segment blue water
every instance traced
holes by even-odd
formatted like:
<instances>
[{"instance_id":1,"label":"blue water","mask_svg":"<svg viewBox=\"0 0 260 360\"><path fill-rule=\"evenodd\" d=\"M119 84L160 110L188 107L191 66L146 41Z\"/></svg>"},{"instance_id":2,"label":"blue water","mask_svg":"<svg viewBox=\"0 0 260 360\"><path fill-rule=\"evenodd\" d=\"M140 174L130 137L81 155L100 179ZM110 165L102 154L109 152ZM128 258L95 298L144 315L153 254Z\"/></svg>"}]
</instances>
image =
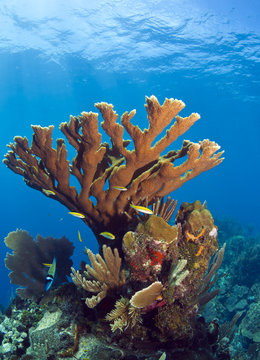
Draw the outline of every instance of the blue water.
<instances>
[{"instance_id":1,"label":"blue water","mask_svg":"<svg viewBox=\"0 0 260 360\"><path fill-rule=\"evenodd\" d=\"M54 138L62 137L62 133L58 130L59 122L68 121L70 114L77 115L84 111L95 111L94 103L104 101L114 104L114 108L120 116L124 111L138 110L133 122L143 128L148 125L144 107L145 95L156 95L161 103L165 97L181 99L187 104L180 116L187 116L192 112L199 112L202 118L181 138L196 142L205 138L216 141L225 151L225 160L222 164L187 183L172 196L180 201L206 200L213 215L233 217L243 224L252 224L259 231L260 198L259 193L259 138L260 134L259 115L260 90L259 85L259 15L260 6L257 0L200 0L162 0L136 1L124 0L87 1L29 0L2 0L0 4L0 79L1 159L6 151L5 145L16 135L27 136L31 142L31 124L55 125ZM76 246L74 259L76 269L83 256L82 251L85 245L97 252L97 244L90 230L79 219L68 217L66 208L25 185L22 178L1 165L1 243L0 247L1 295L0 303L6 303L11 295L8 274L3 261L6 251L3 239L11 231L21 228L29 231L34 237L38 234L59 237L66 235ZM83 243L77 240L77 230L81 232ZM179 141L172 148L179 148ZM74 153L70 150L70 160Z\"/></svg>"}]
</instances>

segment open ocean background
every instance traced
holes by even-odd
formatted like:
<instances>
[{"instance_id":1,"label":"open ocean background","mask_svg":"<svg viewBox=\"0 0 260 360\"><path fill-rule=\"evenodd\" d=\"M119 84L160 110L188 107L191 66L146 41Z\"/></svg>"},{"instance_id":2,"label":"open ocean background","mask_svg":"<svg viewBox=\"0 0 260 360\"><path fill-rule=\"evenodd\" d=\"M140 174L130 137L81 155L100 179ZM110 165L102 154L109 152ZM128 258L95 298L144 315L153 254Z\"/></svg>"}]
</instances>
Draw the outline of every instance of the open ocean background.
<instances>
[{"instance_id":1,"label":"open ocean background","mask_svg":"<svg viewBox=\"0 0 260 360\"><path fill-rule=\"evenodd\" d=\"M260 112L259 23L260 3L256 0L136 0L74 1L44 0L0 0L0 79L1 159L7 151L6 146L16 135L27 136L30 143L32 135L31 124L55 125L54 138L63 137L58 128L60 123L69 120L69 114L78 115L83 111L95 111L94 103L104 101L112 104L120 117L124 111L138 110L133 122L143 129L148 123L144 106L145 96L156 95L161 104L166 96L183 100L187 105L180 115L187 116L192 112L198 112L202 118L172 147L177 149L185 138L195 142L208 138L217 142L225 151L225 160L222 164L187 183L172 195L180 204L184 201L206 200L210 211L217 217L233 218L244 226L252 226L259 233L260 198L259 194L260 160L259 142L260 132L259 118ZM71 217L64 206L25 185L22 178L9 170L1 163L1 224L0 265L1 293L0 304L7 304L14 292L9 283L8 272L4 265L4 259L7 249L3 241L9 232L18 229L28 230L34 238L38 233L44 236L61 237L65 234L76 246L73 260L76 268L83 257L84 245L96 252L99 248L91 232L79 219ZM80 230L83 242L78 241L77 231ZM70 148L70 159L75 155Z\"/></svg>"}]
</instances>

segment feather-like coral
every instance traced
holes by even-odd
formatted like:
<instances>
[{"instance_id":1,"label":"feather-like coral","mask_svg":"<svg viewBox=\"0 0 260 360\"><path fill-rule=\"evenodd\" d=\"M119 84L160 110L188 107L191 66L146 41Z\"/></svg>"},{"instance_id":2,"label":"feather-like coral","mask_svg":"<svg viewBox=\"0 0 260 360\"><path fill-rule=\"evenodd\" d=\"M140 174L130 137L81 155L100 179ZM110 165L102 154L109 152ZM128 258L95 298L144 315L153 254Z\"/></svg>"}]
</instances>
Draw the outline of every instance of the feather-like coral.
<instances>
[{"instance_id":1,"label":"feather-like coral","mask_svg":"<svg viewBox=\"0 0 260 360\"><path fill-rule=\"evenodd\" d=\"M119 287L125 284L125 277L124 270L121 270L121 259L117 249L111 250L111 248L103 244L103 252L104 260L99 254L95 255L90 251L92 250L87 249L87 253L91 263L92 267L86 263L86 270L82 276L79 271L76 271L73 267L71 275L73 282L78 286L89 292L96 293L98 295L94 295L90 298L86 298L86 303L89 308L93 308L106 296L108 289ZM87 280L90 274L94 280Z\"/></svg>"},{"instance_id":2,"label":"feather-like coral","mask_svg":"<svg viewBox=\"0 0 260 360\"><path fill-rule=\"evenodd\" d=\"M120 330L120 332L124 331L127 327L133 328L137 323L141 323L141 318L139 309L133 307L130 303L129 299L122 297L116 302L114 309L106 315L106 320L112 323L110 324L112 332L115 332L116 330Z\"/></svg>"}]
</instances>

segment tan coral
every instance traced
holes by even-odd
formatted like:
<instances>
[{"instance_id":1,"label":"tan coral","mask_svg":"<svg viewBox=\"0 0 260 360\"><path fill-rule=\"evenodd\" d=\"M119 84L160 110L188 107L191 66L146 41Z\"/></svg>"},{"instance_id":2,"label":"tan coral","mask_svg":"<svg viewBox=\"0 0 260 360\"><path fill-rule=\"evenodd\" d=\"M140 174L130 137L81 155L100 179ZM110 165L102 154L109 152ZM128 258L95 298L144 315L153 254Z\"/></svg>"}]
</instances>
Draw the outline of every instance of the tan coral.
<instances>
[{"instance_id":1,"label":"tan coral","mask_svg":"<svg viewBox=\"0 0 260 360\"><path fill-rule=\"evenodd\" d=\"M146 198L149 204L159 197L165 196L202 172L208 170L217 165L223 160L217 144L206 139L196 144L185 140L182 147L179 151L171 151L161 157L161 153L196 122L200 117L196 112L184 118L177 115L185 106L181 100L166 99L161 106L155 96L146 97L146 107L149 123L148 129L142 130L130 122L135 114L135 110L124 113L121 117L121 124L117 123L118 116L112 105L103 102L95 105L101 113L103 118L102 127L111 140L111 146L107 143L103 143L98 127L98 114L91 112L84 112L78 117L71 116L69 123L62 123L59 127L69 142L76 149L76 155L71 164L67 158L67 152L63 139L58 139L56 149L52 147L52 136L53 126L46 127L32 126L34 131L32 145L29 146L27 138L15 137L14 142L9 145L11 150L5 156L4 163L14 172L23 176L27 185L40 191L65 205L69 210L83 213L85 218L81 219L93 230L101 245L105 240L98 234L104 230L114 233L118 242L126 230L129 222L137 224L137 220L125 215L131 201L137 205ZM126 148L129 142L123 139L124 129L129 133L134 145L133 151ZM72 176L76 178L80 186L80 191L69 184ZM174 166L175 161L188 155L182 165ZM164 129L171 124L174 116L176 120L163 137L161 136ZM116 186L126 187L128 191L117 191ZM108 180L109 188L104 187ZM158 137L159 141L153 143Z\"/></svg>"},{"instance_id":2,"label":"tan coral","mask_svg":"<svg viewBox=\"0 0 260 360\"><path fill-rule=\"evenodd\" d=\"M204 204L202 205L198 200L193 203L184 202L181 206L177 214L176 218L176 222L182 222L182 226L185 233L186 239L189 241L195 241L204 235L206 229L210 232L214 226L214 222L213 218L211 214Z\"/></svg>"},{"instance_id":3,"label":"tan coral","mask_svg":"<svg viewBox=\"0 0 260 360\"><path fill-rule=\"evenodd\" d=\"M149 286L135 293L130 300L130 303L133 307L138 308L143 308L148 306L152 304L156 299L161 294L163 287L162 283L159 281L155 281L157 282L154 282Z\"/></svg>"},{"instance_id":4,"label":"tan coral","mask_svg":"<svg viewBox=\"0 0 260 360\"><path fill-rule=\"evenodd\" d=\"M140 233L144 233L149 236L151 236L153 239L163 241L169 244L172 242L177 241L178 235L178 227L176 226L171 226L161 217L153 215L151 215L148 220L144 223L139 223L136 231Z\"/></svg>"},{"instance_id":5,"label":"tan coral","mask_svg":"<svg viewBox=\"0 0 260 360\"><path fill-rule=\"evenodd\" d=\"M135 236L134 232L130 231L126 233L123 238L123 244L126 249L131 250L133 249L133 245L135 241Z\"/></svg>"},{"instance_id":6,"label":"tan coral","mask_svg":"<svg viewBox=\"0 0 260 360\"><path fill-rule=\"evenodd\" d=\"M120 271L121 267L121 259L116 248L113 253L110 247L103 245L103 252L104 260L99 254L95 255L88 249L87 251L92 267L87 264L86 267L87 272L82 275L72 267L72 272L71 276L73 281L77 286L81 287L85 290L91 292L98 294L86 299L86 305L91 308L95 307L107 294L107 291L112 288L119 287L125 284L125 277L124 270ZM87 278L90 274L95 280L87 280Z\"/></svg>"}]
</instances>

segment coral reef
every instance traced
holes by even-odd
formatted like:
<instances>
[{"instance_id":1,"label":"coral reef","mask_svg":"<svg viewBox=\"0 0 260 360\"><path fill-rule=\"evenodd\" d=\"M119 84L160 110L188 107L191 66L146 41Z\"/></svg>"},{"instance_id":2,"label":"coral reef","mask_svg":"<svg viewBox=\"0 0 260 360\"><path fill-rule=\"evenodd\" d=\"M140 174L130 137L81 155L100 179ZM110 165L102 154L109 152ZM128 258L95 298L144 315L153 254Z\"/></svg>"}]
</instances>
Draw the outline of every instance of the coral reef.
<instances>
[{"instance_id":1,"label":"coral reef","mask_svg":"<svg viewBox=\"0 0 260 360\"><path fill-rule=\"evenodd\" d=\"M228 239L230 247L229 249L229 253L233 252L237 252L237 261L233 265L231 271L234 276L232 278L235 282L237 284L241 286L251 286L255 283L256 279L260 280L259 272L260 254L260 235L258 238L254 239L248 236L238 235ZM249 241L250 247L246 246Z\"/></svg>"},{"instance_id":2,"label":"coral reef","mask_svg":"<svg viewBox=\"0 0 260 360\"><path fill-rule=\"evenodd\" d=\"M169 260L175 261L178 256L178 246L177 246L179 226L170 226L160 217L152 215L145 223L139 223L135 232L130 231L125 234L123 238L123 249L124 257L130 268L131 272L131 278L140 281L148 281L146 280L156 281L158 275L162 269L162 264L165 257Z\"/></svg>"},{"instance_id":3,"label":"coral reef","mask_svg":"<svg viewBox=\"0 0 260 360\"><path fill-rule=\"evenodd\" d=\"M237 330L234 335L232 343L229 349L232 359L255 360L259 357L260 349L257 337L258 325L259 321L257 320L260 297L259 266L259 233L254 232L250 225L245 226L231 218L217 218L218 230L218 239L220 243L226 242L226 249L224 258L219 271L219 283L220 291L218 296L208 303L204 310L203 314L208 322L217 319L220 323L230 321L238 312L241 316L237 323ZM225 341L225 337L221 342Z\"/></svg>"},{"instance_id":4,"label":"coral reef","mask_svg":"<svg viewBox=\"0 0 260 360\"><path fill-rule=\"evenodd\" d=\"M249 306L249 309L246 315L243 319L241 323L241 334L256 343L260 343L260 302L256 303L254 303Z\"/></svg>"},{"instance_id":5,"label":"coral reef","mask_svg":"<svg viewBox=\"0 0 260 360\"><path fill-rule=\"evenodd\" d=\"M35 242L26 230L17 230L8 234L4 241L7 247L13 250L13 254L7 253L5 260L6 267L11 271L9 276L12 283L23 287L16 290L17 294L25 298L36 298L42 296L44 292L44 284L47 271L43 263L51 263L54 257L56 258L57 264L55 279L56 284L60 284L67 281L67 277L70 273L70 269L72 265L72 260L69 258L73 255L74 247L73 245L65 236L60 239L55 239L51 237L44 238L38 234Z\"/></svg>"},{"instance_id":6,"label":"coral reef","mask_svg":"<svg viewBox=\"0 0 260 360\"><path fill-rule=\"evenodd\" d=\"M223 280L224 274L218 275L225 251L225 242L219 250L218 229L207 206L199 201L181 204L174 221L170 222L178 202L165 197L189 180L219 164L223 160L217 144L206 139L197 144L184 140L181 150L165 152L168 146L184 133L200 118L195 112L184 119L177 114L184 108L184 102L167 98L161 106L153 95L145 100L149 126L145 131L130 123L136 111L122 114L121 124L117 123L118 116L111 105L102 102L95 105L103 117L102 128L111 140L111 144L103 143L98 127L98 114L90 112L77 117L71 116L69 123L61 123L60 129L77 153L70 165L64 139L58 139L56 150L52 146L52 127L32 126L34 132L31 147L26 138L16 137L3 162L14 172L23 176L27 185L60 202L92 229L100 245L100 253L95 255L88 249L84 249L91 264L81 263L80 271L71 267L72 283L52 288L45 297L36 297L43 292L43 263L51 263L55 256L58 266L63 265L63 273L58 271L60 279L68 274L73 247L60 243L61 254L56 253L55 242L38 237L35 243L28 233L21 231L9 234L5 243L15 251L13 255L8 254L6 264L12 271L11 280L27 288L18 291L35 300L27 303L29 309L41 308L40 318L30 326L30 313L21 314L15 302L5 316L23 323L24 341L20 349L18 345L7 350L8 335L3 335L4 360L8 358L35 359L116 359L157 360L164 357L177 359L230 359L229 348L234 336L234 327L241 314L236 312L220 327L215 319L207 323L199 314L221 290L213 288L218 280ZM78 180L79 191L69 183L73 176ZM128 132L133 144L123 138L124 129ZM165 136L160 135L168 127ZM22 262L29 264L23 269ZM32 260L25 257L32 254ZM14 338L18 337L14 329Z\"/></svg>"},{"instance_id":7,"label":"coral reef","mask_svg":"<svg viewBox=\"0 0 260 360\"><path fill-rule=\"evenodd\" d=\"M214 142L206 139L198 143L184 141L181 149L177 151L170 150L166 155L161 155L163 151L190 128L200 117L197 113L193 113L189 116L184 118L177 114L186 106L181 100L167 99L160 105L156 96L146 97L146 107L149 123L149 128L142 131L138 126L134 126L130 121L135 114L135 110L124 113L121 117L121 124L117 123L118 116L112 105L104 102L95 104L96 108L100 111L103 118L102 127L111 140L111 145L101 142L101 135L98 129L98 113L84 112L78 117L71 116L69 123L64 122L59 127L69 142L75 149L77 153L71 164L67 158L67 152L64 139L58 139L56 151L52 146L52 136L53 126L46 127L32 126L34 133L31 147L26 137L15 136L14 142L8 145L11 150L5 155L4 163L15 173L23 176L27 185L64 204L70 211L80 213L83 221L92 229L100 244L104 244L104 238L98 234L104 231L109 231L116 236L115 246L119 247L120 240L127 230L136 226L138 222L134 210L129 207L131 202L137 206L145 199L149 204L177 189L187 181L219 164L224 159L220 157L223 152L217 152L220 147ZM124 128L130 136L134 146L133 150L128 150L129 140L123 140ZM79 194L75 187L70 185L71 175L76 178L80 186ZM176 121L166 132L165 136L154 142L171 123L175 116ZM181 165L174 166L174 161L186 158ZM108 180L108 189L104 186Z\"/></svg>"},{"instance_id":8,"label":"coral reef","mask_svg":"<svg viewBox=\"0 0 260 360\"><path fill-rule=\"evenodd\" d=\"M25 353L25 349L29 347L29 338L28 329L36 325L40 321L43 316L44 312L43 307L42 309L35 303L30 300L23 299L17 296L12 303L6 311L6 314L2 317L0 327L0 334L1 339L0 344L0 358L7 359L11 359L11 355L17 354L17 358L21 356Z\"/></svg>"},{"instance_id":9,"label":"coral reef","mask_svg":"<svg viewBox=\"0 0 260 360\"><path fill-rule=\"evenodd\" d=\"M141 333L143 338L164 341L175 340L192 337L192 322L195 318L199 307L211 300L218 292L213 291L208 293L215 283L217 279L216 273L220 266L224 255L225 246L217 252L218 247L217 238L217 231L211 214L199 201L192 204L186 203L179 211L177 217L178 225L171 226L159 216L151 215L145 222L138 225L135 232L131 231L125 234L123 241L124 264L125 270L121 270L121 260L117 251L113 254L109 247L103 246L103 252L104 260L100 254L95 256L89 251L87 252L90 258L93 269L87 264L87 272L81 273L73 269L72 279L77 286L89 292L96 292L99 294L86 301L87 306L93 308L99 303L101 307L114 304L114 308L105 318L111 322L111 331L119 330L131 338L138 338ZM109 294L108 290L116 287L117 291ZM150 312L150 319L147 325L145 320ZM213 254L215 254L208 272L210 260ZM188 237L186 228L190 231ZM203 246L203 251L197 251Z\"/></svg>"},{"instance_id":10,"label":"coral reef","mask_svg":"<svg viewBox=\"0 0 260 360\"><path fill-rule=\"evenodd\" d=\"M134 313L129 310L129 302L122 298L117 302L116 308L107 315L107 319L110 323L113 338L110 337L110 328L106 326L107 322L98 322L93 315L93 310L87 308L83 301L78 301L78 296L72 284L66 284L54 291L54 295L48 304L42 305L29 300L24 300L17 297L5 314L0 319L0 334L3 338L0 347L0 359L5 360L37 360L86 359L91 360L98 359L131 360L158 360L164 351L167 355L165 359L230 359L227 352L219 352L218 346L219 329L215 321L207 324L203 318L198 318L193 327L193 336L189 342L184 341L168 343L148 342L141 336L132 341L126 336L118 336L117 333L124 330L126 326L131 328L139 325L139 310L135 309ZM127 325L123 324L127 318ZM131 322L129 325L129 317L131 317Z\"/></svg>"}]
</instances>

